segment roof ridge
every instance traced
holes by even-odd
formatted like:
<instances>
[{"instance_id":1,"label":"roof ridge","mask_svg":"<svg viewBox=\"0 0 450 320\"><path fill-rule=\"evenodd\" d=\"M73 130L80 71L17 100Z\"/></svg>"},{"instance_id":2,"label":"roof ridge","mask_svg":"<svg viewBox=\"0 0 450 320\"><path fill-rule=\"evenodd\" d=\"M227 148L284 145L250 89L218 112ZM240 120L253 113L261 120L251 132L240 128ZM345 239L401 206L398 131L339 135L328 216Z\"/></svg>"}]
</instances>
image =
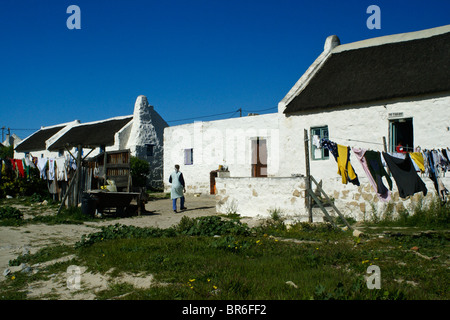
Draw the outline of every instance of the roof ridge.
<instances>
[{"instance_id":1,"label":"roof ridge","mask_svg":"<svg viewBox=\"0 0 450 320\"><path fill-rule=\"evenodd\" d=\"M397 43L422 39L440 35L447 33L450 33L450 25L441 26L433 28L410 32L387 35L353 42L336 46L331 52L332 54L350 50L355 50L363 48L371 47L389 44Z\"/></svg>"}]
</instances>

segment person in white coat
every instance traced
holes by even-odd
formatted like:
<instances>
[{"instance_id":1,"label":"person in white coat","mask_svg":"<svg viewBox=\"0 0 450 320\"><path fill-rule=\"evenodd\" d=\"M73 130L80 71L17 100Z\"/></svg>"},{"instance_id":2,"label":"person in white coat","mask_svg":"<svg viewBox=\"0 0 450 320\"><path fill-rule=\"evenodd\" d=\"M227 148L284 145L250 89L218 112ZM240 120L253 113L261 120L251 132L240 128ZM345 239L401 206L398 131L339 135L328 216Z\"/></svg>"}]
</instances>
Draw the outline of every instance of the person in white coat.
<instances>
[{"instance_id":1,"label":"person in white coat","mask_svg":"<svg viewBox=\"0 0 450 320\"><path fill-rule=\"evenodd\" d=\"M180 210L184 210L188 209L184 206L185 197L184 199L185 186L185 182L183 176L183 174L179 171L180 167L179 165L175 165L175 170L170 176L169 181L172 185L171 190L171 197L173 205L173 210L176 214L177 212L177 199L180 198Z\"/></svg>"}]
</instances>

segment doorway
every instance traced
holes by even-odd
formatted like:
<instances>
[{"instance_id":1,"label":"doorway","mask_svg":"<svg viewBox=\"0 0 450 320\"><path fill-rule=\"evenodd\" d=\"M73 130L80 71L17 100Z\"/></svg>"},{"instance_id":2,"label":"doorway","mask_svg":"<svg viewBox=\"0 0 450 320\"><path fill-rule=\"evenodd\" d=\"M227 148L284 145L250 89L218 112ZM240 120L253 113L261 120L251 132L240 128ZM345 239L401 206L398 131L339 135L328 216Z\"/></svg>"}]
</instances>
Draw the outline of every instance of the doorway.
<instances>
[{"instance_id":1,"label":"doorway","mask_svg":"<svg viewBox=\"0 0 450 320\"><path fill-rule=\"evenodd\" d=\"M267 177L267 141L258 137L254 140L252 140L252 177Z\"/></svg>"},{"instance_id":2,"label":"doorway","mask_svg":"<svg viewBox=\"0 0 450 320\"><path fill-rule=\"evenodd\" d=\"M389 152L395 152L396 147L400 142L406 150L406 151L411 152L414 150L414 145L413 122L413 118L405 118L401 119L389 120Z\"/></svg>"}]
</instances>

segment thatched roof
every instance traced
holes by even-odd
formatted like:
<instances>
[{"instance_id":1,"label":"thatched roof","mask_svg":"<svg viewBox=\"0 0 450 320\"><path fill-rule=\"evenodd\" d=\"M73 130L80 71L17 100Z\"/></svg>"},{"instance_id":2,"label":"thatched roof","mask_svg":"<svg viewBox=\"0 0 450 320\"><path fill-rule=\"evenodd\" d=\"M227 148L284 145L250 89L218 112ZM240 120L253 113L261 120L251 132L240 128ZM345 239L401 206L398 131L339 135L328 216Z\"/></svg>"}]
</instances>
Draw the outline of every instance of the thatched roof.
<instances>
[{"instance_id":1,"label":"thatched roof","mask_svg":"<svg viewBox=\"0 0 450 320\"><path fill-rule=\"evenodd\" d=\"M308 110L361 103L366 103L381 100L436 93L450 91L450 31L439 35L423 38L358 48L343 51L337 50L331 53L322 66L312 77L302 91L288 103L284 113L288 114Z\"/></svg>"},{"instance_id":2,"label":"thatched roof","mask_svg":"<svg viewBox=\"0 0 450 320\"><path fill-rule=\"evenodd\" d=\"M44 150L46 149L46 142L49 138L53 136L65 127L67 125L63 124L62 125L58 125L46 128L42 128L31 135L22 141L15 148L15 152L28 152Z\"/></svg>"},{"instance_id":3,"label":"thatched roof","mask_svg":"<svg viewBox=\"0 0 450 320\"><path fill-rule=\"evenodd\" d=\"M129 116L113 118L100 121L82 124L75 126L70 129L49 146L48 150L52 151L62 149L65 147L76 147L80 145L83 147L90 147L109 146L114 145L114 138L115 134L133 119L132 115Z\"/></svg>"}]
</instances>

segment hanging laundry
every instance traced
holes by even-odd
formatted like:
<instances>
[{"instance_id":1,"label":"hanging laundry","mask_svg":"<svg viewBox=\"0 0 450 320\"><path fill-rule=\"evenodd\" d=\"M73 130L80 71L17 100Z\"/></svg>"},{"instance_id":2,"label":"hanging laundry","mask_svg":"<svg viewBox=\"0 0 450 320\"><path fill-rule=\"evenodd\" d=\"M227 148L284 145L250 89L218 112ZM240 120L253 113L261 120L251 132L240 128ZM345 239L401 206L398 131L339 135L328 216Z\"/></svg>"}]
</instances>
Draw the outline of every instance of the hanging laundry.
<instances>
[{"instance_id":1,"label":"hanging laundry","mask_svg":"<svg viewBox=\"0 0 450 320\"><path fill-rule=\"evenodd\" d=\"M353 152L361 164L369 180L369 182L372 186L378 197L381 201L388 202L391 198L392 182L389 176L382 165L379 152L356 148L352 148ZM389 185L389 189L387 189L382 180L383 176L385 177Z\"/></svg>"},{"instance_id":2,"label":"hanging laundry","mask_svg":"<svg viewBox=\"0 0 450 320\"><path fill-rule=\"evenodd\" d=\"M30 176L30 166L28 165L27 164L25 160L25 159L26 158L22 159L22 163L25 173L26 177L29 178Z\"/></svg>"},{"instance_id":3,"label":"hanging laundry","mask_svg":"<svg viewBox=\"0 0 450 320\"><path fill-rule=\"evenodd\" d=\"M317 149L321 149L322 146L321 145L320 139L318 135L313 135L312 138L312 143Z\"/></svg>"},{"instance_id":4,"label":"hanging laundry","mask_svg":"<svg viewBox=\"0 0 450 320\"><path fill-rule=\"evenodd\" d=\"M63 157L60 157L55 159L56 163L56 176L58 181L67 181L66 161L67 160Z\"/></svg>"},{"instance_id":5,"label":"hanging laundry","mask_svg":"<svg viewBox=\"0 0 450 320\"><path fill-rule=\"evenodd\" d=\"M424 172L425 170L424 163L424 159L421 152L412 152L408 154L411 156L411 160L413 160L413 165L414 163L416 167L416 171Z\"/></svg>"},{"instance_id":6,"label":"hanging laundry","mask_svg":"<svg viewBox=\"0 0 450 320\"><path fill-rule=\"evenodd\" d=\"M37 168L39 169L40 173L40 178L45 179L47 179L46 172L47 165L48 159L49 158L38 158L37 163Z\"/></svg>"},{"instance_id":7,"label":"hanging laundry","mask_svg":"<svg viewBox=\"0 0 450 320\"><path fill-rule=\"evenodd\" d=\"M438 164L438 165L443 172L446 172L449 165L449 163L447 159L444 155L442 151L443 150L436 150L437 155L439 163Z\"/></svg>"},{"instance_id":8,"label":"hanging laundry","mask_svg":"<svg viewBox=\"0 0 450 320\"><path fill-rule=\"evenodd\" d=\"M336 161L338 157L338 155L337 144L327 139L323 138L322 140L321 138L321 145L323 148L327 148L333 155Z\"/></svg>"},{"instance_id":9,"label":"hanging laundry","mask_svg":"<svg viewBox=\"0 0 450 320\"><path fill-rule=\"evenodd\" d=\"M25 178L25 174L23 166L22 160L15 159L11 159L12 167L13 165L13 170L15 170L17 171L19 176L23 178L24 176Z\"/></svg>"},{"instance_id":10,"label":"hanging laundry","mask_svg":"<svg viewBox=\"0 0 450 320\"><path fill-rule=\"evenodd\" d=\"M424 182L420 178L417 174L409 154L405 154L405 159L397 158L392 156L387 153L383 152L383 156L392 175L396 183L401 198L405 198L414 194L418 192L423 192L424 197L427 193L427 189Z\"/></svg>"},{"instance_id":11,"label":"hanging laundry","mask_svg":"<svg viewBox=\"0 0 450 320\"><path fill-rule=\"evenodd\" d=\"M450 165L450 153L446 150L448 149L443 148L441 151L446 160L447 164Z\"/></svg>"},{"instance_id":12,"label":"hanging laundry","mask_svg":"<svg viewBox=\"0 0 450 320\"><path fill-rule=\"evenodd\" d=\"M342 183L347 185L348 181L355 185L359 186L360 185L357 174L355 172L350 162L350 147L347 146L337 145L338 157L337 156L338 170L338 174L340 174L342 178Z\"/></svg>"},{"instance_id":13,"label":"hanging laundry","mask_svg":"<svg viewBox=\"0 0 450 320\"><path fill-rule=\"evenodd\" d=\"M435 189L437 192L442 201L446 202L449 191L447 190L439 176L438 168L435 162L436 157L433 156L433 150L429 151L430 150L424 150L423 155L426 160L425 162L426 172L428 176L433 182Z\"/></svg>"},{"instance_id":14,"label":"hanging laundry","mask_svg":"<svg viewBox=\"0 0 450 320\"><path fill-rule=\"evenodd\" d=\"M48 163L49 168L48 173L48 180L55 180L55 159L53 158L49 158Z\"/></svg>"}]
</instances>

